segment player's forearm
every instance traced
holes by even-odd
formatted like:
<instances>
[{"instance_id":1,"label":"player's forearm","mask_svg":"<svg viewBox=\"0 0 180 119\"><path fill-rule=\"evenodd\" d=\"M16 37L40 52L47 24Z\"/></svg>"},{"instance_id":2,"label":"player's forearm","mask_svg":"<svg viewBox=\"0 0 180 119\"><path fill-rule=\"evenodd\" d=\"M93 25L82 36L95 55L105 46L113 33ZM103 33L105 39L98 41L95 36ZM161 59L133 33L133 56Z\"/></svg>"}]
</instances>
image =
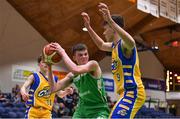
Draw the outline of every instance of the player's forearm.
<instances>
[{"instance_id":1,"label":"player's forearm","mask_svg":"<svg viewBox=\"0 0 180 119\"><path fill-rule=\"evenodd\" d=\"M50 86L50 92L54 92L55 84L54 79L53 81L52 68L49 64L48 69L48 82Z\"/></svg>"},{"instance_id":2,"label":"player's forearm","mask_svg":"<svg viewBox=\"0 0 180 119\"><path fill-rule=\"evenodd\" d=\"M59 90L61 90L67 87L73 82L73 78L68 76L67 76L63 79L61 79L61 86Z\"/></svg>"},{"instance_id":3,"label":"player's forearm","mask_svg":"<svg viewBox=\"0 0 180 119\"><path fill-rule=\"evenodd\" d=\"M111 27L119 34L122 39L126 44L128 47L128 48L133 49L135 46L135 42L131 35L128 33L114 22L112 19L109 19L108 22Z\"/></svg>"},{"instance_id":4,"label":"player's forearm","mask_svg":"<svg viewBox=\"0 0 180 119\"><path fill-rule=\"evenodd\" d=\"M53 92L56 92L64 89L70 85L73 81L72 77L66 76L66 77L62 79L59 81L58 80L58 84L57 82L54 87Z\"/></svg>"},{"instance_id":5,"label":"player's forearm","mask_svg":"<svg viewBox=\"0 0 180 119\"><path fill-rule=\"evenodd\" d=\"M92 39L97 46L100 50L104 50L103 47L104 42L92 28L90 25L88 28L87 26L88 32L89 34Z\"/></svg>"},{"instance_id":6,"label":"player's forearm","mask_svg":"<svg viewBox=\"0 0 180 119\"><path fill-rule=\"evenodd\" d=\"M26 92L26 89L24 85L23 85L20 90L21 94L23 92Z\"/></svg>"},{"instance_id":7,"label":"player's forearm","mask_svg":"<svg viewBox=\"0 0 180 119\"><path fill-rule=\"evenodd\" d=\"M32 76L28 77L28 78L23 85L20 90L22 92L26 92L27 89L31 83L31 78L30 77Z\"/></svg>"},{"instance_id":8,"label":"player's forearm","mask_svg":"<svg viewBox=\"0 0 180 119\"><path fill-rule=\"evenodd\" d=\"M64 50L60 52L61 55L63 60L67 67L71 72L75 74L79 73L79 70L77 65L72 61Z\"/></svg>"}]
</instances>

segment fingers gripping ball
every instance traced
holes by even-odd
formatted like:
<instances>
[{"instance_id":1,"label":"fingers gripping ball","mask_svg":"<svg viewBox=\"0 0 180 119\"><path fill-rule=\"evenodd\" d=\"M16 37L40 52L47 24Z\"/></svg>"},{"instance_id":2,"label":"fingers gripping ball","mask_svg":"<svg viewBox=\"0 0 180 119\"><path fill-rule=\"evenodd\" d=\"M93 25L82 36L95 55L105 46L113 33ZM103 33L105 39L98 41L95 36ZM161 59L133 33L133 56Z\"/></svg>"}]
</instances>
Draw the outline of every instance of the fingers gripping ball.
<instances>
[{"instance_id":1,"label":"fingers gripping ball","mask_svg":"<svg viewBox=\"0 0 180 119\"><path fill-rule=\"evenodd\" d=\"M56 51L52 50L52 49L49 44L45 46L44 47L43 51L45 62L53 64L55 64L61 61L62 58Z\"/></svg>"}]
</instances>

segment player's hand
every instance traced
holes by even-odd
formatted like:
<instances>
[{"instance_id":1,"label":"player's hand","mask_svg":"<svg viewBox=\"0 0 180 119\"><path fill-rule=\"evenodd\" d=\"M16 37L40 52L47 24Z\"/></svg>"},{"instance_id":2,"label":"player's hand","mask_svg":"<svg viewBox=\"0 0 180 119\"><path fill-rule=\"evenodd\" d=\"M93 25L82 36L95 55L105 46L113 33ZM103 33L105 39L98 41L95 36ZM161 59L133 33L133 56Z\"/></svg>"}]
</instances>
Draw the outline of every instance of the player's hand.
<instances>
[{"instance_id":1,"label":"player's hand","mask_svg":"<svg viewBox=\"0 0 180 119\"><path fill-rule=\"evenodd\" d=\"M73 94L73 88L71 87L67 87L65 90L65 92L68 94L66 95L70 94Z\"/></svg>"},{"instance_id":2,"label":"player's hand","mask_svg":"<svg viewBox=\"0 0 180 119\"><path fill-rule=\"evenodd\" d=\"M51 43L50 45L51 49L56 51L57 53L61 54L64 50L59 44L55 42L56 43Z\"/></svg>"},{"instance_id":3,"label":"player's hand","mask_svg":"<svg viewBox=\"0 0 180 119\"><path fill-rule=\"evenodd\" d=\"M43 61L47 64L48 68L52 66L54 64L52 63L51 62L51 57L43 54Z\"/></svg>"},{"instance_id":4,"label":"player's hand","mask_svg":"<svg viewBox=\"0 0 180 119\"><path fill-rule=\"evenodd\" d=\"M70 71L67 75L67 77L71 79L72 78L74 77L74 74L71 72Z\"/></svg>"},{"instance_id":5,"label":"player's hand","mask_svg":"<svg viewBox=\"0 0 180 119\"><path fill-rule=\"evenodd\" d=\"M110 12L107 5L103 3L99 3L98 8L99 6L99 11L102 13L104 20L108 22L109 20L110 22L111 17Z\"/></svg>"},{"instance_id":6,"label":"player's hand","mask_svg":"<svg viewBox=\"0 0 180 119\"><path fill-rule=\"evenodd\" d=\"M87 28L91 27L90 26L90 19L89 15L85 12L82 12L81 14L84 21L84 26Z\"/></svg>"},{"instance_id":7,"label":"player's hand","mask_svg":"<svg viewBox=\"0 0 180 119\"><path fill-rule=\"evenodd\" d=\"M53 64L49 62L46 62L47 66L49 72L52 72L52 66Z\"/></svg>"},{"instance_id":8,"label":"player's hand","mask_svg":"<svg viewBox=\"0 0 180 119\"><path fill-rule=\"evenodd\" d=\"M22 96L22 98L24 101L28 101L29 97L29 94L25 91L21 90L20 92Z\"/></svg>"}]
</instances>

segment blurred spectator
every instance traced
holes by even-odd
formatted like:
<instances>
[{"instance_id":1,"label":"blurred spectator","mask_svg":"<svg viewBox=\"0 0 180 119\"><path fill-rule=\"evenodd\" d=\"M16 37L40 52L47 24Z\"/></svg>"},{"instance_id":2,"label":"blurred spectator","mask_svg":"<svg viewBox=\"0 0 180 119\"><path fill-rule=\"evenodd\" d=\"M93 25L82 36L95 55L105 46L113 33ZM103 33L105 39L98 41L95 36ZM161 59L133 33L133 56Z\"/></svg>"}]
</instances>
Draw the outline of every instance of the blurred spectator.
<instances>
[{"instance_id":1,"label":"blurred spectator","mask_svg":"<svg viewBox=\"0 0 180 119\"><path fill-rule=\"evenodd\" d=\"M110 109L112 109L114 105L115 104L111 101L111 97L109 96L107 96L108 105Z\"/></svg>"},{"instance_id":2,"label":"blurred spectator","mask_svg":"<svg viewBox=\"0 0 180 119\"><path fill-rule=\"evenodd\" d=\"M19 91L19 93L18 94L14 96L13 101L14 103L18 103L22 102L21 96Z\"/></svg>"},{"instance_id":3,"label":"blurred spectator","mask_svg":"<svg viewBox=\"0 0 180 119\"><path fill-rule=\"evenodd\" d=\"M52 112L53 118L71 118L75 110L79 97L79 96L75 88L73 94L68 95L63 98L56 96L55 101L53 106L53 110ZM3 93L0 89L0 104L2 109L0 112L7 110L7 108L11 110L12 109L15 107L13 106L22 102L21 97L18 91L19 90L19 86L17 85L12 89L12 93ZM153 112L157 115L152 115L155 117L151 117L153 116L147 111L152 110L151 109L144 107L143 107L140 112L141 113L138 113L136 117L139 118L152 118L156 117L157 118L161 118L159 115L163 116L165 118L173 118L173 116L172 114L168 114L163 111L162 111L157 108L157 110L153 109ZM107 96L108 104L111 109L116 103L116 101L112 101L110 96ZM9 115L5 113L4 117L6 118L10 117ZM24 114L24 111L23 111L20 113ZM20 108L22 108L21 110L26 107ZM21 107L17 107L15 108L19 108ZM20 112L20 109L18 109L19 111ZM146 113L143 112L145 112L146 110ZM1 119L1 114L0 117ZM21 117L23 117L22 115ZM12 96L13 95L15 96ZM141 114L142 113L144 114Z\"/></svg>"},{"instance_id":4,"label":"blurred spectator","mask_svg":"<svg viewBox=\"0 0 180 119\"><path fill-rule=\"evenodd\" d=\"M57 118L70 117L72 116L74 112L77 105L77 104L79 97L78 93L77 93L76 89L73 89L73 94L70 94L68 95L63 98L61 98L57 96L55 97L55 101L53 107L53 118ZM12 107L14 103L15 104L18 103L23 102L21 96L19 92L20 92L20 86L18 85L16 85L12 90L11 94L3 94L0 89L0 102L2 102L6 105L4 106ZM112 102L110 97L108 95L107 100L108 98L108 105L111 107L109 108L113 107L114 103Z\"/></svg>"},{"instance_id":5,"label":"blurred spectator","mask_svg":"<svg viewBox=\"0 0 180 119\"><path fill-rule=\"evenodd\" d=\"M17 96L15 95L19 94L20 90L20 87L17 83L16 86L12 88L12 97Z\"/></svg>"},{"instance_id":6,"label":"blurred spectator","mask_svg":"<svg viewBox=\"0 0 180 119\"><path fill-rule=\"evenodd\" d=\"M59 103L59 107L57 115L59 116L57 117L69 116L69 109L63 104L65 103Z\"/></svg>"},{"instance_id":7,"label":"blurred spectator","mask_svg":"<svg viewBox=\"0 0 180 119\"><path fill-rule=\"evenodd\" d=\"M7 98L6 99L6 95L4 95L0 90L0 102L6 102Z\"/></svg>"},{"instance_id":8,"label":"blurred spectator","mask_svg":"<svg viewBox=\"0 0 180 119\"><path fill-rule=\"evenodd\" d=\"M60 103L64 103L64 99L60 97L57 96L57 102Z\"/></svg>"}]
</instances>

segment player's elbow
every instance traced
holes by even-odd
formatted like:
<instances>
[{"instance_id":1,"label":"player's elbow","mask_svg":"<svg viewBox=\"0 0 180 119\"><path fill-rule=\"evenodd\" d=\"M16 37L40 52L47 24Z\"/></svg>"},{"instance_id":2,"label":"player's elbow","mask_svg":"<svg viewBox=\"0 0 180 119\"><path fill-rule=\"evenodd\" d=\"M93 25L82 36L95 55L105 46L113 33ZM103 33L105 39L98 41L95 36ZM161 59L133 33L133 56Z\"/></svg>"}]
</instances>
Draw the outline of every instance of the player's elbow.
<instances>
[{"instance_id":1,"label":"player's elbow","mask_svg":"<svg viewBox=\"0 0 180 119\"><path fill-rule=\"evenodd\" d=\"M103 44L99 45L96 46L101 50L103 50Z\"/></svg>"},{"instance_id":2,"label":"player's elbow","mask_svg":"<svg viewBox=\"0 0 180 119\"><path fill-rule=\"evenodd\" d=\"M105 43L103 42L101 42L98 46L98 47L100 50L104 50Z\"/></svg>"},{"instance_id":3,"label":"player's elbow","mask_svg":"<svg viewBox=\"0 0 180 119\"><path fill-rule=\"evenodd\" d=\"M99 45L99 49L102 51L104 51L104 48L102 44L100 47Z\"/></svg>"}]
</instances>

